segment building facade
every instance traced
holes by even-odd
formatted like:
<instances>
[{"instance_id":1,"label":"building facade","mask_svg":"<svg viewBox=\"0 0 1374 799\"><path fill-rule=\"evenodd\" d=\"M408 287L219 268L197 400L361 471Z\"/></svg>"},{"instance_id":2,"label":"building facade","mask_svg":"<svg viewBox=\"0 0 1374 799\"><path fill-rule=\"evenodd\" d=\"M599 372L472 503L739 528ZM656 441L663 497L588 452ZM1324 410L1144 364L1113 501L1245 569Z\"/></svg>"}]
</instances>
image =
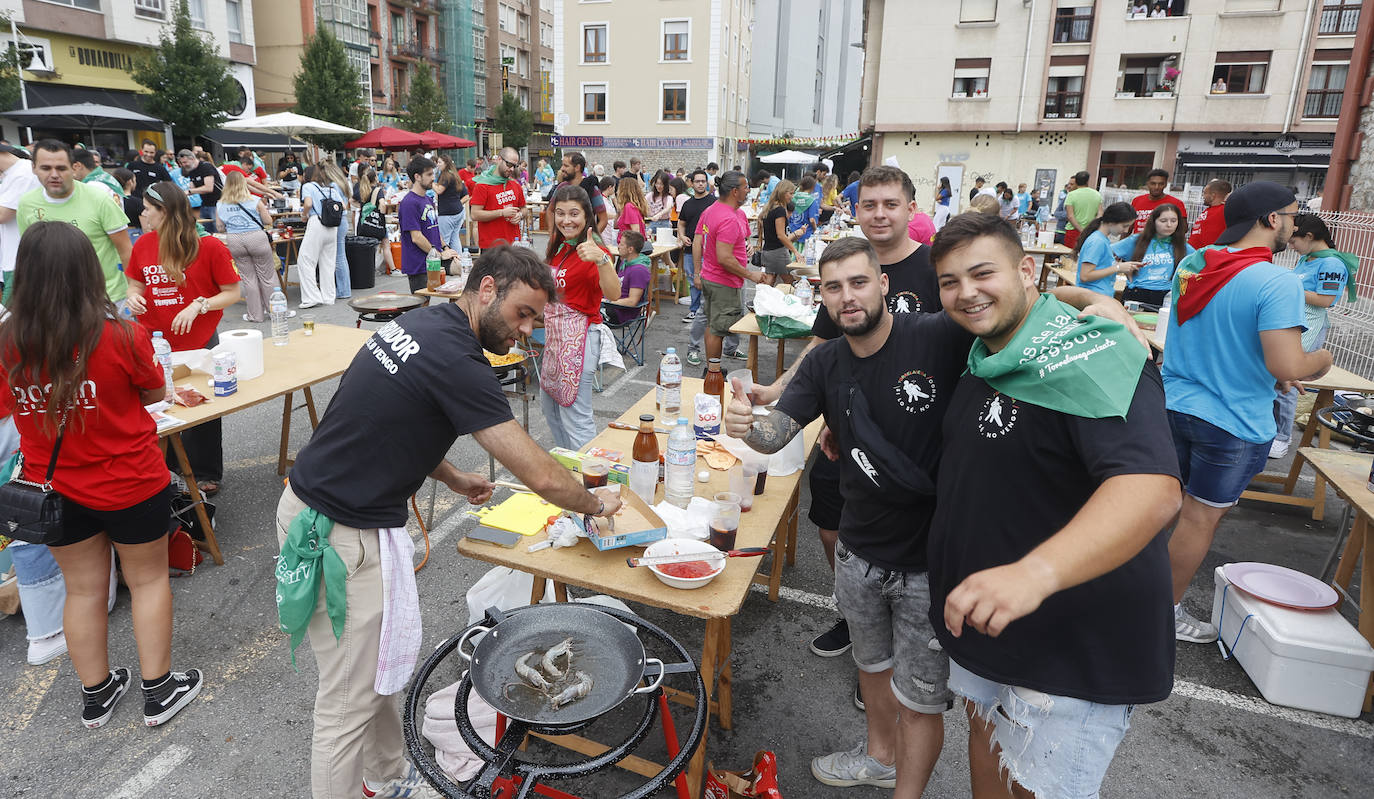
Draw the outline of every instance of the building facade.
<instances>
[{"instance_id":1,"label":"building facade","mask_svg":"<svg viewBox=\"0 0 1374 799\"><path fill-rule=\"evenodd\" d=\"M747 119L750 138L792 137L821 138L851 134L857 131L863 57L862 46L864 0L755 0L752 40L754 44Z\"/></svg>"},{"instance_id":2,"label":"building facade","mask_svg":"<svg viewBox=\"0 0 1374 799\"><path fill-rule=\"evenodd\" d=\"M554 61L553 28L554 11L550 0L473 0L485 5L485 119L478 127L484 152L490 148L490 140L485 134L493 132L494 114L506 93L513 95L523 108L531 112L534 129L528 147L531 157L552 156L551 138L553 131L550 91L550 76Z\"/></svg>"},{"instance_id":3,"label":"building facade","mask_svg":"<svg viewBox=\"0 0 1374 799\"><path fill-rule=\"evenodd\" d=\"M744 160L740 142L748 136L755 0L554 0L552 33L555 41L552 108L560 147L585 151L588 161L609 165L614 161L641 157L647 169L693 167L715 161L725 169Z\"/></svg>"},{"instance_id":4,"label":"building facade","mask_svg":"<svg viewBox=\"0 0 1374 799\"><path fill-rule=\"evenodd\" d=\"M21 73L24 97L21 104L30 108L86 102L143 112L142 95L147 91L132 79L134 59L159 43L159 36L175 12L174 0L0 0L0 14L8 18L13 25L0 25L0 35L18 47L25 67ZM230 117L252 116L256 97L254 69L257 58L251 5L245 0L187 0L193 28L211 36L220 56L226 59L239 91ZM152 130L95 129L93 141L89 131L29 129L34 138L49 136L123 152L150 137L162 147L170 145L171 131L162 126ZM26 140L18 126L6 121L2 131L9 141Z\"/></svg>"},{"instance_id":5,"label":"building facade","mask_svg":"<svg viewBox=\"0 0 1374 799\"><path fill-rule=\"evenodd\" d=\"M1163 4L1108 0L1051 0L1047 2L972 0L914 4L892 0L868 0L864 89L859 126L874 132L874 163L893 156L918 184L918 201L928 204L940 177L951 177L956 199L964 199L974 177L1055 188L1081 169L1114 186L1141 187L1149 168L1170 170L1176 189L1223 177L1236 185L1262 178L1293 186L1303 198L1321 193L1362 2L1358 0L1186 0ZM1161 13L1131 13L1140 5L1168 7Z\"/></svg>"}]
</instances>

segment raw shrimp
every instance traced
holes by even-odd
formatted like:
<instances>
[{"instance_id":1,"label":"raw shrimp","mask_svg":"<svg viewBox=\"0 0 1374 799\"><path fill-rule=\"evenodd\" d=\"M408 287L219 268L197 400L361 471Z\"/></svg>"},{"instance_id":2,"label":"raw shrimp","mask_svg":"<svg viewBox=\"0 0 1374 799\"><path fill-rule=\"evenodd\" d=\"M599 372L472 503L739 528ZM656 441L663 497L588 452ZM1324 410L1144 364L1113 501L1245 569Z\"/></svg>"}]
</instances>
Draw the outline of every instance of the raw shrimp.
<instances>
[{"instance_id":1,"label":"raw shrimp","mask_svg":"<svg viewBox=\"0 0 1374 799\"><path fill-rule=\"evenodd\" d=\"M558 669L555 661L561 657L566 657L570 668L572 651L571 647L573 638L569 637L552 647L544 653L541 663L542 670L557 681L565 677L565 670Z\"/></svg>"},{"instance_id":2,"label":"raw shrimp","mask_svg":"<svg viewBox=\"0 0 1374 799\"><path fill-rule=\"evenodd\" d=\"M532 687L547 694L552 688L551 684L534 668L528 665L528 661L535 656L538 652L531 652L518 659L515 664L515 671L519 677Z\"/></svg>"},{"instance_id":3,"label":"raw shrimp","mask_svg":"<svg viewBox=\"0 0 1374 799\"><path fill-rule=\"evenodd\" d=\"M590 693L593 687L593 679L583 672L579 671L574 673L572 681L564 690L549 699L554 710L585 697Z\"/></svg>"}]
</instances>

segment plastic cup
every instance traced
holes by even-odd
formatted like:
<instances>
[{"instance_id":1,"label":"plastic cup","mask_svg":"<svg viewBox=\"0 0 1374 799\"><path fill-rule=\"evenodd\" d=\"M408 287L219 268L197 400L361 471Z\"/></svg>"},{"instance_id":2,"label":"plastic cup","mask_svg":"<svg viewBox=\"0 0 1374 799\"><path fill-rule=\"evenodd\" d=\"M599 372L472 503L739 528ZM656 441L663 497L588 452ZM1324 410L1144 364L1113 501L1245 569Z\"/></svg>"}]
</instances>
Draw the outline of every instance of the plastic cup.
<instances>
[{"instance_id":1,"label":"plastic cup","mask_svg":"<svg viewBox=\"0 0 1374 799\"><path fill-rule=\"evenodd\" d=\"M714 505L710 524L710 545L724 552L734 549L739 525L741 510L740 506L741 496L733 492L720 492L714 495Z\"/></svg>"},{"instance_id":2,"label":"plastic cup","mask_svg":"<svg viewBox=\"0 0 1374 799\"><path fill-rule=\"evenodd\" d=\"M742 397L752 405L752 401L749 397L754 384L752 372L748 369L738 369L728 372L726 379L727 385L731 386L733 391L734 381L737 380L740 382L739 390L743 392Z\"/></svg>"},{"instance_id":3,"label":"plastic cup","mask_svg":"<svg viewBox=\"0 0 1374 799\"><path fill-rule=\"evenodd\" d=\"M609 462L603 458L597 457L583 459L581 469L584 488L589 490L606 486L608 481L609 467Z\"/></svg>"},{"instance_id":4,"label":"plastic cup","mask_svg":"<svg viewBox=\"0 0 1374 799\"><path fill-rule=\"evenodd\" d=\"M303 331L304 336L313 336L315 329L315 316L310 314L306 314L301 317L302 321Z\"/></svg>"},{"instance_id":5,"label":"plastic cup","mask_svg":"<svg viewBox=\"0 0 1374 799\"><path fill-rule=\"evenodd\" d=\"M729 493L737 494L740 498L740 512L748 512L752 509L754 494L754 481L757 475L756 470L752 471L747 464L741 463L731 467L729 471Z\"/></svg>"}]
</instances>

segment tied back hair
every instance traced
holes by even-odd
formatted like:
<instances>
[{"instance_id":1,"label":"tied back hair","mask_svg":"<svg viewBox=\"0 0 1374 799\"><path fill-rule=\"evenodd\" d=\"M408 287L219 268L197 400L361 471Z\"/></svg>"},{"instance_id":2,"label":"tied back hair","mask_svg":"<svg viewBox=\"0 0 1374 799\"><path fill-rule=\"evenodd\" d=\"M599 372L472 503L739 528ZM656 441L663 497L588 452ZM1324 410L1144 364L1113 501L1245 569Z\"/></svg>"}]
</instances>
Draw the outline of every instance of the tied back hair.
<instances>
[{"instance_id":1,"label":"tied back hair","mask_svg":"<svg viewBox=\"0 0 1374 799\"><path fill-rule=\"evenodd\" d=\"M1118 224L1134 220L1136 216L1136 212L1133 206L1124 202L1116 202L1107 206L1102 215L1095 219L1085 227L1081 233L1073 251L1076 260L1083 245L1092 234L1098 231L1102 224Z\"/></svg>"},{"instance_id":2,"label":"tied back hair","mask_svg":"<svg viewBox=\"0 0 1374 799\"><path fill-rule=\"evenodd\" d=\"M9 316L0 327L0 356L12 386L47 386L46 411L37 420L39 427L55 435L62 410L74 406L86 377L90 356L96 349L108 323L133 355L133 325L119 318L115 304L108 297L103 269L90 241L76 227L63 222L37 222L29 227L20 240L16 257L15 290L8 308ZM84 424L84 417L78 416L78 424Z\"/></svg>"}]
</instances>

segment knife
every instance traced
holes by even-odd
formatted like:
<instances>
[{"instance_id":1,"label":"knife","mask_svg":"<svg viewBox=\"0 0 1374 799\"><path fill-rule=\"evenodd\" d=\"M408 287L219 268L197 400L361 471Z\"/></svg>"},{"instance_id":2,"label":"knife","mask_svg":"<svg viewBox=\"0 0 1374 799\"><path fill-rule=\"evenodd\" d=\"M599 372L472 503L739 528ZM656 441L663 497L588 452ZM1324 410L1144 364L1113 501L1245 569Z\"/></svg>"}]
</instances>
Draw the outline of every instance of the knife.
<instances>
[{"instance_id":1,"label":"knife","mask_svg":"<svg viewBox=\"0 0 1374 799\"><path fill-rule=\"evenodd\" d=\"M720 553L687 553L671 555L644 557L626 557L628 566L633 567L705 560L713 560L722 555L728 558L739 557L754 557L762 555L770 551L765 547L753 547L749 548L735 549Z\"/></svg>"},{"instance_id":2,"label":"knife","mask_svg":"<svg viewBox=\"0 0 1374 799\"><path fill-rule=\"evenodd\" d=\"M608 427L614 429L632 431L638 432L640 427L617 421L608 422ZM661 434L668 434L671 432L664 428L654 427L654 432Z\"/></svg>"}]
</instances>

